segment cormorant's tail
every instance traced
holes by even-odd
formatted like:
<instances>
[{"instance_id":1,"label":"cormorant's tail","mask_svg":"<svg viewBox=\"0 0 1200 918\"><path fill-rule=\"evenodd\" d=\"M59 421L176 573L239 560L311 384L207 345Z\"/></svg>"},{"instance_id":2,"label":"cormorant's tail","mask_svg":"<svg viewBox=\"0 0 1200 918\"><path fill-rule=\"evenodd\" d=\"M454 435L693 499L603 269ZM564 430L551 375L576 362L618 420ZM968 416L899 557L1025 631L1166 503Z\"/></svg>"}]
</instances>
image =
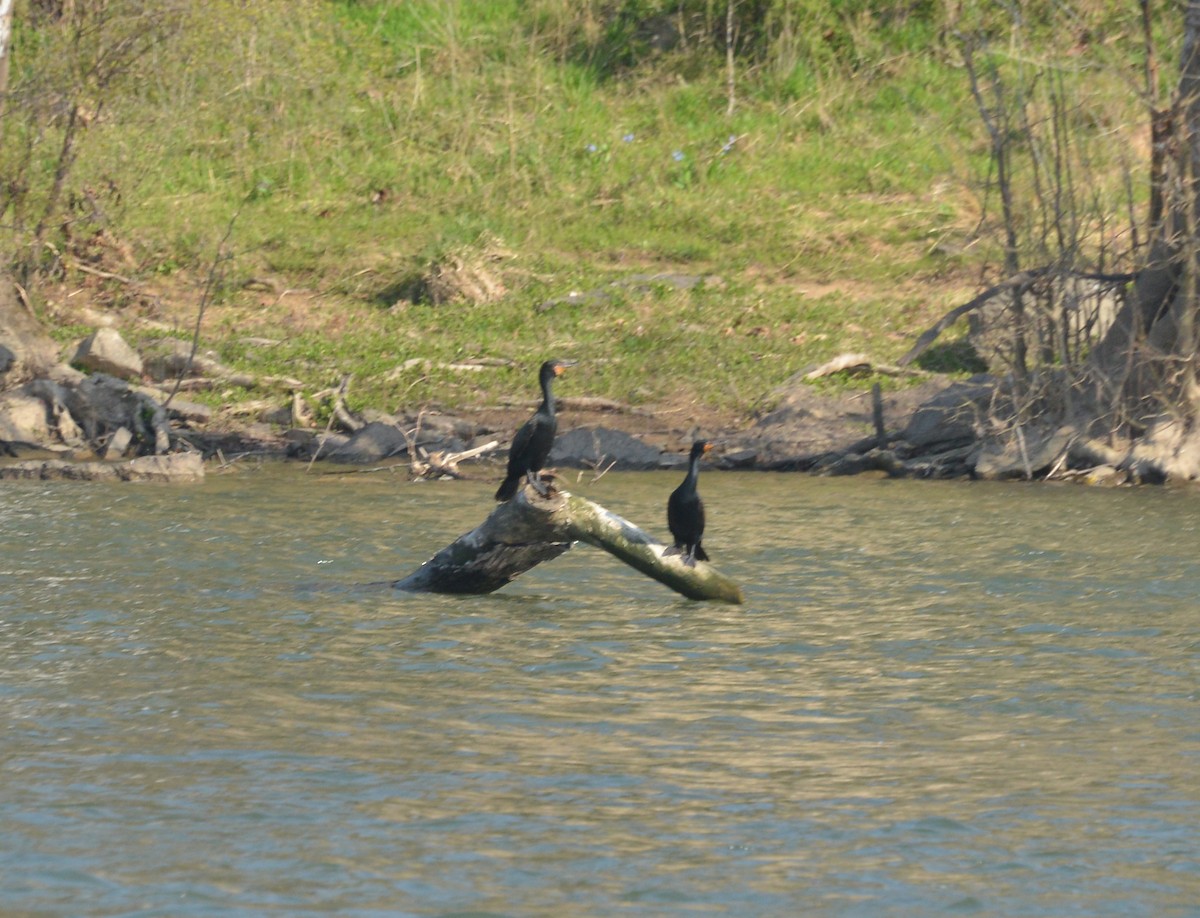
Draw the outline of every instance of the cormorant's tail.
<instances>
[{"instance_id":1,"label":"cormorant's tail","mask_svg":"<svg viewBox=\"0 0 1200 918\"><path fill-rule=\"evenodd\" d=\"M495 494L495 499L502 502L510 499L516 494L520 484L522 475L506 477L499 487Z\"/></svg>"},{"instance_id":2,"label":"cormorant's tail","mask_svg":"<svg viewBox=\"0 0 1200 918\"><path fill-rule=\"evenodd\" d=\"M702 561L709 561L709 557L699 542L697 543L694 554L694 559Z\"/></svg>"}]
</instances>

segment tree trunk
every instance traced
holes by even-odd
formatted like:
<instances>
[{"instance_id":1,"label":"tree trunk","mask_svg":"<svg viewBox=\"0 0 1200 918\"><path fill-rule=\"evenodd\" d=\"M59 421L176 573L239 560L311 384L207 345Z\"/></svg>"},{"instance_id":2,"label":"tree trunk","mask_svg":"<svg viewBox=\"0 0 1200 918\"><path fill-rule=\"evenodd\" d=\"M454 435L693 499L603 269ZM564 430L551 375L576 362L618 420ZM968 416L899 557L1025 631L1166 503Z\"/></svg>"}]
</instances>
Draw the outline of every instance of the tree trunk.
<instances>
[{"instance_id":1,"label":"tree trunk","mask_svg":"<svg viewBox=\"0 0 1200 918\"><path fill-rule=\"evenodd\" d=\"M9 56L11 44L13 8L15 0L0 0L0 119L2 119L6 108L6 98L8 86ZM2 130L0 130L0 137L4 136Z\"/></svg>"},{"instance_id":2,"label":"tree trunk","mask_svg":"<svg viewBox=\"0 0 1200 918\"><path fill-rule=\"evenodd\" d=\"M599 505L566 492L553 492L547 499L526 485L513 499L501 504L475 529L456 540L407 577L392 584L397 589L418 592L478 594L495 591L539 563L557 557L569 549L574 541L583 541L609 552L624 562L688 598L740 604L743 600L739 585L703 561L687 568L679 555L664 555L666 547L637 527Z\"/></svg>"},{"instance_id":3,"label":"tree trunk","mask_svg":"<svg viewBox=\"0 0 1200 918\"><path fill-rule=\"evenodd\" d=\"M1188 0L1184 16L1184 35L1180 76L1168 120L1173 132L1163 138L1168 149L1163 168L1164 201L1159 222L1149 227L1151 242L1128 299L1111 327L1089 356L1089 373L1099 412L1111 430L1123 426L1134 438L1147 431L1152 442L1157 427L1171 426L1170 449L1176 461L1200 413L1200 393L1196 384L1197 331L1195 315L1198 307L1197 277L1200 272L1197 232L1200 191L1200 0ZM1200 476L1200 452L1188 448L1196 457L1188 477ZM1174 462L1181 473L1188 463ZM1143 444L1143 452L1148 455L1154 451Z\"/></svg>"}]
</instances>

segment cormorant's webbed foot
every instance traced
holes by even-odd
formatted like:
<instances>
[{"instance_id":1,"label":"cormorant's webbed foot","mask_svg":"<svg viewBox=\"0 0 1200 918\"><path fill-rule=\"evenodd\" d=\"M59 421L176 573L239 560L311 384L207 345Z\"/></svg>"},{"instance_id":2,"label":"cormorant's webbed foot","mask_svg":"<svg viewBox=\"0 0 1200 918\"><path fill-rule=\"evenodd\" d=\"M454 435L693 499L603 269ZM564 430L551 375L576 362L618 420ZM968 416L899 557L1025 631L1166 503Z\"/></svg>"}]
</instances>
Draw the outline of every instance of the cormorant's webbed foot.
<instances>
[{"instance_id":1,"label":"cormorant's webbed foot","mask_svg":"<svg viewBox=\"0 0 1200 918\"><path fill-rule=\"evenodd\" d=\"M527 481L540 496L545 499L549 499L555 491L552 481L554 477L552 473L547 473L544 480L540 472L531 472L527 472Z\"/></svg>"}]
</instances>

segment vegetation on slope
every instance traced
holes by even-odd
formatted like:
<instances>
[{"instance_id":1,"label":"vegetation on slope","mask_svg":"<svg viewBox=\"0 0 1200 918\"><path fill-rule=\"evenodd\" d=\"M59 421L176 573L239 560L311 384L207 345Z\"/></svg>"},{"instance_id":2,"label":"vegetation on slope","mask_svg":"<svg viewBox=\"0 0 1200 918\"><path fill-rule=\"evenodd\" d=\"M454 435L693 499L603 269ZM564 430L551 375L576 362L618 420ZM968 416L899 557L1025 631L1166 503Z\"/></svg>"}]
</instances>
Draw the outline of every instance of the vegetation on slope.
<instances>
[{"instance_id":1,"label":"vegetation on slope","mask_svg":"<svg viewBox=\"0 0 1200 918\"><path fill-rule=\"evenodd\" d=\"M988 192L990 145L962 66L963 41L977 48L997 86L1030 85L1025 108L1040 117L1036 74L1049 73L1070 102L1098 208L1117 216L1142 206L1146 119L1138 92L1141 26L1136 3L1028 4L1018 25L996 12L955 14L932 2L741 0L731 5L704 0L214 0L202 5L109 0L108 35L168 10L176 17L101 86L79 63L102 30L82 34L29 12L17 38L0 165L28 189L0 197L8 249L27 265L35 306L68 336L78 330L81 303L147 319L137 335L189 334L203 303L202 344L245 369L297 377L318 390L353 372L352 402L385 408L494 402L529 389L531 369L551 354L580 360L571 389L637 404L697 404L744 413L797 370L851 349L892 361L946 308L967 298L996 252L996 207ZM86 114L62 194L40 239L32 232L62 153L65 110ZM685 289L653 275L698 275L706 281ZM497 366L470 374L450 366L479 357Z\"/></svg>"}]
</instances>

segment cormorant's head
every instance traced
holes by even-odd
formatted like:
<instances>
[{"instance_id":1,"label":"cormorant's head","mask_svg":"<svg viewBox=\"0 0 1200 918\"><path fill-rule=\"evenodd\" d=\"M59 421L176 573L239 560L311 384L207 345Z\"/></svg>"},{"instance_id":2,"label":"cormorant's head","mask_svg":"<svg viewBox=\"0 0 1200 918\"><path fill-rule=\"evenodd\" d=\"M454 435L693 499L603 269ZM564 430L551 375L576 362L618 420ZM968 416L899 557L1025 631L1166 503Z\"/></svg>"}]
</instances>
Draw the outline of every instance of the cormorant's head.
<instances>
[{"instance_id":1,"label":"cormorant's head","mask_svg":"<svg viewBox=\"0 0 1200 918\"><path fill-rule=\"evenodd\" d=\"M713 448L713 444L707 441L702 440L694 441L691 451L692 458L697 458L702 456Z\"/></svg>"},{"instance_id":2,"label":"cormorant's head","mask_svg":"<svg viewBox=\"0 0 1200 918\"><path fill-rule=\"evenodd\" d=\"M545 379L552 379L561 375L569 367L574 365L574 361L568 361L555 359L545 361L540 370L540 378Z\"/></svg>"}]
</instances>

